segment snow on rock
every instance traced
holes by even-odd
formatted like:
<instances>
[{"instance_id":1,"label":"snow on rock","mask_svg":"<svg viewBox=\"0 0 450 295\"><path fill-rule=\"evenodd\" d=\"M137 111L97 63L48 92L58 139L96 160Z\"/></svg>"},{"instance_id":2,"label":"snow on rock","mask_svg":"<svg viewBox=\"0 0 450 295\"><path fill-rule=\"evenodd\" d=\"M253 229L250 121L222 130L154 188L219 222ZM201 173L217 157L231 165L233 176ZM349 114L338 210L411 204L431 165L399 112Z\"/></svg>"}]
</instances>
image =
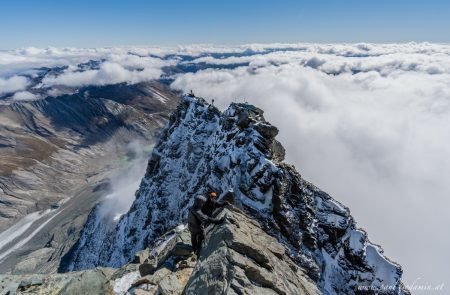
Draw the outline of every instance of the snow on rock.
<instances>
[{"instance_id":1,"label":"snow on rock","mask_svg":"<svg viewBox=\"0 0 450 295\"><path fill-rule=\"evenodd\" d=\"M116 279L114 282L114 286L113 290L115 295L121 295L126 294L126 293L130 288L133 282L140 278L139 270L134 272L131 272L126 274L120 278Z\"/></svg>"},{"instance_id":2,"label":"snow on rock","mask_svg":"<svg viewBox=\"0 0 450 295\"><path fill-rule=\"evenodd\" d=\"M131 260L136 252L152 245L168 230L177 226L185 221L194 196L212 189L222 195L231 189L236 193L235 205L243 209L258 222L263 230L275 237L286 247L286 253L313 279L324 294L372 294L361 292L361 286L368 288L377 288L378 294L408 294L401 284L401 267L384 256L381 249L368 241L366 233L358 228L348 209L330 196L302 178L293 166L283 163L285 152L283 147L275 138L279 130L264 119L262 110L252 105L233 103L223 113L201 98L186 96L172 115L168 124L160 134L160 141L153 150L146 173L136 194L136 198L128 213L122 216L115 227L106 227L95 212L91 213L79 241L71 251L67 265L61 270L76 270L101 266L118 267ZM383 285L391 285L388 290L381 289Z\"/></svg>"}]
</instances>

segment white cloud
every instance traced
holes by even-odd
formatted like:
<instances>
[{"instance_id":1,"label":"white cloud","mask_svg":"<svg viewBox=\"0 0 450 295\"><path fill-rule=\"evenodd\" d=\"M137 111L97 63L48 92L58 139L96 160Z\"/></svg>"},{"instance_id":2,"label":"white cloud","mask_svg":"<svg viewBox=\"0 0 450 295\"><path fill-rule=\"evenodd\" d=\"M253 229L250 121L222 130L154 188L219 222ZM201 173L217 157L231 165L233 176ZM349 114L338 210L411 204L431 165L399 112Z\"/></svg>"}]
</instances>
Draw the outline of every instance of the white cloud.
<instances>
[{"instance_id":1,"label":"white cloud","mask_svg":"<svg viewBox=\"0 0 450 295\"><path fill-rule=\"evenodd\" d=\"M75 87L90 85L105 85L125 82L130 83L136 83L159 78L162 73L161 69L157 68L145 68L141 70L129 70L117 63L107 62L103 62L98 70L75 71L69 70L58 76L46 76L43 80L43 85L46 86L61 85Z\"/></svg>"},{"instance_id":2,"label":"white cloud","mask_svg":"<svg viewBox=\"0 0 450 295\"><path fill-rule=\"evenodd\" d=\"M173 87L187 92L192 88L196 94L215 100L222 108L232 101L248 101L264 109L268 119L280 128L280 139L287 149L289 162L294 163L302 175L349 206L358 223L367 229L372 240L383 245L387 255L403 265L407 283L418 279L432 283L444 281L450 276L446 261L450 261L450 239L446 233L450 223L450 217L446 209L450 204L450 147L447 143L450 123L450 45L422 43L394 44L362 44L252 44L232 46L198 45L171 47L122 47L85 49L69 48L29 48L0 52L0 93L20 91L17 97L24 96L29 80L18 75L35 75L38 67L69 66L61 75L47 74L43 82L47 86L59 85L73 87L110 84L119 82L134 83L160 77L163 67L180 63L204 63L211 66L227 67L243 64L249 65L231 69L209 69L194 73L176 75ZM99 68L81 71L77 65L90 60L101 61ZM54 87L49 92L55 95L65 91L65 87ZM134 190L136 179L133 175L130 191ZM189 61L180 62L186 55Z\"/></svg>"},{"instance_id":3,"label":"white cloud","mask_svg":"<svg viewBox=\"0 0 450 295\"><path fill-rule=\"evenodd\" d=\"M79 64L92 60L116 63L129 70L134 69L143 69L149 71L155 70L167 65L173 64L173 62L155 57L150 57L151 54L161 53L164 49L157 47L150 47L146 48L134 47L89 48L54 48L50 47L44 49L31 47L29 48L5 51L0 51L0 77L5 77L21 73L28 73L32 70L44 67L68 66L73 68ZM168 49L163 52L173 52Z\"/></svg>"},{"instance_id":4,"label":"white cloud","mask_svg":"<svg viewBox=\"0 0 450 295\"><path fill-rule=\"evenodd\" d=\"M127 212L135 199L135 194L146 171L149 151L143 149L143 144L135 141L130 143L127 147L129 155L133 155L123 167L115 172L109 178L109 182L111 185L111 192L102 199L99 209L99 214L111 223L118 221L121 215Z\"/></svg>"},{"instance_id":5,"label":"white cloud","mask_svg":"<svg viewBox=\"0 0 450 295\"><path fill-rule=\"evenodd\" d=\"M11 93L25 89L28 84L28 79L24 77L20 76L14 76L4 79L0 78L0 95Z\"/></svg>"},{"instance_id":6,"label":"white cloud","mask_svg":"<svg viewBox=\"0 0 450 295\"><path fill-rule=\"evenodd\" d=\"M43 49L30 47L23 49L4 51L0 51L0 95L6 93L13 93L17 91L29 90L26 86L37 88L59 86L64 86L47 89L48 95L67 93L72 93L74 89L68 89L67 87L75 88L88 85L103 85L119 83L136 83L159 78L162 73L162 67L174 65L176 61L171 59L162 59L157 57L151 52L160 53L164 50L156 47L142 48L134 47L94 48L88 49L66 48L47 48ZM49 71L39 85L30 84L30 80L22 76L28 76L34 79L40 74L45 74L48 68L66 67L65 71ZM99 67L83 67L78 65L92 61L100 63Z\"/></svg>"},{"instance_id":7,"label":"white cloud","mask_svg":"<svg viewBox=\"0 0 450 295\"><path fill-rule=\"evenodd\" d=\"M259 67L271 65L279 65L289 63L296 63L315 68L327 73L335 74L339 74L343 72L360 72L377 71L385 75L390 74L396 71L409 71L424 72L431 74L448 73L450 70L450 65L448 61L450 53L450 46L442 47L438 45L431 44L427 47L410 45L390 45L392 46L380 45L376 46L367 44L363 45L329 45L315 46L311 45L303 48L285 48L291 50L272 51L250 55L238 56L231 56L224 58L218 58L210 55L199 57L189 62L196 63L205 63L213 65L225 65L249 63L254 67ZM359 48L366 48L364 51Z\"/></svg>"},{"instance_id":8,"label":"white cloud","mask_svg":"<svg viewBox=\"0 0 450 295\"><path fill-rule=\"evenodd\" d=\"M450 215L446 213L450 203L450 147L448 143L450 120L450 46L428 44L384 45L359 45L318 46L303 52L283 52L239 58L247 60L251 65L234 69L208 70L178 76L172 87L186 92L193 89L196 94L215 101L222 108L232 101L248 101L264 109L266 118L281 129L279 138L287 149L288 161L296 165L302 175L349 206L359 225L367 229L372 240L384 246L387 255L403 265L407 283L420 277L422 282L439 283L448 281L449 273L446 261L450 261L450 239L446 233L450 225ZM230 57L230 63L236 62L236 57ZM215 63L214 58L208 58L210 63ZM218 64L227 62L222 59Z\"/></svg>"},{"instance_id":9,"label":"white cloud","mask_svg":"<svg viewBox=\"0 0 450 295\"><path fill-rule=\"evenodd\" d=\"M15 92L12 98L13 100L20 101L24 101L35 100L39 98L34 94L30 92L26 91Z\"/></svg>"}]
</instances>

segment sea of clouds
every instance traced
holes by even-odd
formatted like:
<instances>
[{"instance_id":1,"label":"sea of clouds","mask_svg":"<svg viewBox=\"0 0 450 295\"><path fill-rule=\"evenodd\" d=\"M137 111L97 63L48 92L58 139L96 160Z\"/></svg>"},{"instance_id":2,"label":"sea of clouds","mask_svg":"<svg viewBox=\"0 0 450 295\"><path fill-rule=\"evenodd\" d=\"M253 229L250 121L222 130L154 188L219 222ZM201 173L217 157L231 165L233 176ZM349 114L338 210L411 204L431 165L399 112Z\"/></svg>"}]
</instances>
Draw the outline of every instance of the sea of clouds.
<instances>
[{"instance_id":1,"label":"sea of clouds","mask_svg":"<svg viewBox=\"0 0 450 295\"><path fill-rule=\"evenodd\" d=\"M47 89L50 95L55 86L76 87L117 83L136 83L163 77L170 80L173 89L185 92L192 90L198 95L214 101L220 108L224 108L231 102L249 102L264 109L266 118L280 129L279 139L287 149L287 161L295 165L304 177L329 193L350 208L359 225L367 230L372 241L383 246L388 257L400 263L405 270L405 281L435 284L444 282L450 285L450 237L447 232L450 225L450 143L450 45L423 43L401 44L257 44L237 46L183 46L170 48L156 47L130 47L83 49L32 48L0 52L0 94L14 100L28 100L43 97L42 93L36 96L32 87ZM36 85L32 78L39 73L40 67L68 66L60 73L48 72ZM100 61L97 67L84 69L77 66L90 60ZM181 69L168 77L166 71L169 67ZM200 70L182 71L189 66Z\"/></svg>"}]
</instances>

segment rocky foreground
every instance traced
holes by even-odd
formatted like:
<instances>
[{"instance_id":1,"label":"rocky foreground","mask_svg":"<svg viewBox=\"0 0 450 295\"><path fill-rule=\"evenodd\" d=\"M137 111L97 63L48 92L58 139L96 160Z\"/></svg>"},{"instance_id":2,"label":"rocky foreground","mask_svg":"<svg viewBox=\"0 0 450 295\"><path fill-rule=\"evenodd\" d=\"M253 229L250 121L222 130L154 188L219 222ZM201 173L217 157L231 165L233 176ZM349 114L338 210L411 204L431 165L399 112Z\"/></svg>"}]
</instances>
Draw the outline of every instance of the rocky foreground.
<instances>
[{"instance_id":1,"label":"rocky foreground","mask_svg":"<svg viewBox=\"0 0 450 295\"><path fill-rule=\"evenodd\" d=\"M91 270L64 274L44 275L0 276L0 284L3 294L162 294L252 294L321 294L313 282L286 254L284 246L260 229L259 225L240 210L230 206L219 214L225 216L224 223L217 225L210 225L206 230L205 244L198 258L192 252L189 233L183 225L167 233L156 243L154 248L138 252L132 262L119 269L107 268L98 268Z\"/></svg>"}]
</instances>

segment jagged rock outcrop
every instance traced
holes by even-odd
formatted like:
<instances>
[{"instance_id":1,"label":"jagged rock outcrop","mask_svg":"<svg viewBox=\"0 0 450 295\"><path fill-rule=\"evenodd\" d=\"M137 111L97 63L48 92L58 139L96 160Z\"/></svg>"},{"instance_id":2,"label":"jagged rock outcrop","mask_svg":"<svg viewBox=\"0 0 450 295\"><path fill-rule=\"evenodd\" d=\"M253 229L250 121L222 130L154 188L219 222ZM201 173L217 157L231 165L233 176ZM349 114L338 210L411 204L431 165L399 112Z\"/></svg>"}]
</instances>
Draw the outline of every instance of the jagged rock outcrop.
<instances>
[{"instance_id":1,"label":"jagged rock outcrop","mask_svg":"<svg viewBox=\"0 0 450 295\"><path fill-rule=\"evenodd\" d=\"M247 104L233 104L223 113L200 98L186 96L160 135L160 140L153 152L147 170L130 211L121 218L116 226L105 228L96 211L92 212L78 242L61 264L60 271L86 269L101 265L118 267L131 260L136 252L149 246L167 230L184 221L194 196L210 188L222 194L232 188L236 195L236 205L253 218L255 223L265 232L276 238L285 249L286 255L295 262L324 294L406 294L401 282L401 267L384 256L381 248L369 241L365 232L357 227L347 208L313 185L303 179L293 166L283 163L284 149L275 138L278 130L264 119L262 110Z\"/></svg>"},{"instance_id":2,"label":"jagged rock outcrop","mask_svg":"<svg viewBox=\"0 0 450 295\"><path fill-rule=\"evenodd\" d=\"M225 216L224 224L217 226L210 226L206 232L205 245L200 254L199 260L192 274L186 287L186 294L302 294L307 295L320 294L314 282L286 255L284 246L277 241L274 237L270 236L261 229L259 224L235 208L229 206L221 215Z\"/></svg>"}]
</instances>

